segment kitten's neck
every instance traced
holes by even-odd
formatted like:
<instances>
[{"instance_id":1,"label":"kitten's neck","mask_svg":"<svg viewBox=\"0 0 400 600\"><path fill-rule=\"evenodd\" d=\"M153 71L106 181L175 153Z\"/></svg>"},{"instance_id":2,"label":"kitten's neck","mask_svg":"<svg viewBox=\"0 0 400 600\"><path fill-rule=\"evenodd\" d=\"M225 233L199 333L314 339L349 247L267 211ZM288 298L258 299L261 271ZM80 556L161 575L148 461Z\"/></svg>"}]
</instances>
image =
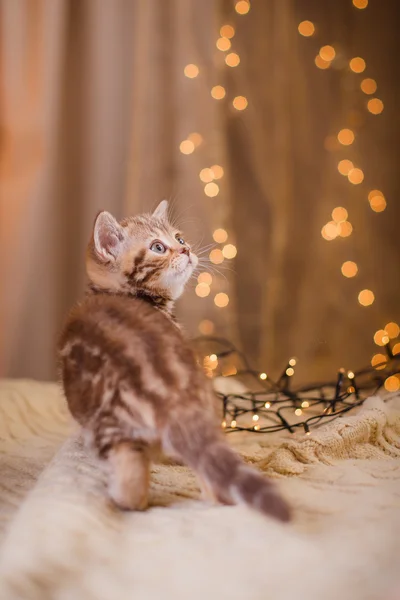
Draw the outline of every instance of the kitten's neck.
<instances>
[{"instance_id":1,"label":"kitten's neck","mask_svg":"<svg viewBox=\"0 0 400 600\"><path fill-rule=\"evenodd\" d=\"M101 294L105 294L113 296L117 296L140 299L152 305L156 309L163 313L176 324L176 319L173 311L174 307L174 303L171 298L151 293L143 290L129 291L114 291L97 286L90 282L87 286L86 295Z\"/></svg>"}]
</instances>

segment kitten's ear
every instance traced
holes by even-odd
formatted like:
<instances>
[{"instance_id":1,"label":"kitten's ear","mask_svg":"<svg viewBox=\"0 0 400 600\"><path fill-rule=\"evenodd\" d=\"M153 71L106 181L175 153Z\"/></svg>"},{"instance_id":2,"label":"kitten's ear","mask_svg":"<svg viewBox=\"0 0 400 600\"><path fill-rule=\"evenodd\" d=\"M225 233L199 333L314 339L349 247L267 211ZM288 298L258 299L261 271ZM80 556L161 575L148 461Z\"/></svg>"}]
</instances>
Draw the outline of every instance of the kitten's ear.
<instances>
[{"instance_id":1,"label":"kitten's ear","mask_svg":"<svg viewBox=\"0 0 400 600\"><path fill-rule=\"evenodd\" d=\"M153 212L152 216L160 220L167 220L168 202L167 200L162 200L158 205L154 212Z\"/></svg>"},{"instance_id":2,"label":"kitten's ear","mask_svg":"<svg viewBox=\"0 0 400 600\"><path fill-rule=\"evenodd\" d=\"M101 211L98 215L95 221L93 235L95 253L100 260L106 262L111 261L115 261L120 253L125 236L123 228L119 225L118 221L107 211Z\"/></svg>"}]
</instances>

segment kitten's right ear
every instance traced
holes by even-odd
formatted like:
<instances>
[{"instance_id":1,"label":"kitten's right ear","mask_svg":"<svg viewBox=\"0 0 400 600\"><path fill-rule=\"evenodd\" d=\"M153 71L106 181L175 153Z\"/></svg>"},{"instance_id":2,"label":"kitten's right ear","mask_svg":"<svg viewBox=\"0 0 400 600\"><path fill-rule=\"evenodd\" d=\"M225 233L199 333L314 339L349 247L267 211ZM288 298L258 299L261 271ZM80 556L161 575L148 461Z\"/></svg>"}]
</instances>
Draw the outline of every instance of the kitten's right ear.
<instances>
[{"instance_id":1,"label":"kitten's right ear","mask_svg":"<svg viewBox=\"0 0 400 600\"><path fill-rule=\"evenodd\" d=\"M103 262L114 262L120 253L125 236L123 229L115 218L108 211L101 211L98 215L95 221L93 235L95 255Z\"/></svg>"}]
</instances>

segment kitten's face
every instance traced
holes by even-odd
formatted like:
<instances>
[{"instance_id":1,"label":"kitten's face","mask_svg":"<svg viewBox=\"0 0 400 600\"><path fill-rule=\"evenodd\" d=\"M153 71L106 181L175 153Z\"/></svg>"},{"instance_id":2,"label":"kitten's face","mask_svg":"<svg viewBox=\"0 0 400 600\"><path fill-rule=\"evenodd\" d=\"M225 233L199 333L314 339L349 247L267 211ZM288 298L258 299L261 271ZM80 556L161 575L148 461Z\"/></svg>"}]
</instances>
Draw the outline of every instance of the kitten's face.
<instances>
[{"instance_id":1,"label":"kitten's face","mask_svg":"<svg viewBox=\"0 0 400 600\"><path fill-rule=\"evenodd\" d=\"M199 260L184 239L181 232L169 223L167 215L167 201L162 201L153 214L142 215L124 220L120 224L107 212L100 213L96 220L92 239L89 245L87 256L87 273L92 283L101 288L109 291L130 293L141 292L159 295L173 300L179 297Z\"/></svg>"}]
</instances>

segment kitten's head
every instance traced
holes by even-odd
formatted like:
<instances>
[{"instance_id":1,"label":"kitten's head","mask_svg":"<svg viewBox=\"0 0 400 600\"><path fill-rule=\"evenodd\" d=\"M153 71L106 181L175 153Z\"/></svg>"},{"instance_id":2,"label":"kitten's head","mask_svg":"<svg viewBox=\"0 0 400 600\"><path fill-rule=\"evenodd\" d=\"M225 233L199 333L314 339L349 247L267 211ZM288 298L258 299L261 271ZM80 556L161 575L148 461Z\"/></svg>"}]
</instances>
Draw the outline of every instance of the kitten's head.
<instances>
[{"instance_id":1,"label":"kitten's head","mask_svg":"<svg viewBox=\"0 0 400 600\"><path fill-rule=\"evenodd\" d=\"M164 199L152 214L145 214L123 220L119 223L110 213L103 211L96 218L92 238L88 247L86 266L89 279L96 287L110 292L127 293L142 293L173 300L179 297L199 260L184 239L181 232L169 222L167 212L168 202Z\"/></svg>"}]
</instances>

